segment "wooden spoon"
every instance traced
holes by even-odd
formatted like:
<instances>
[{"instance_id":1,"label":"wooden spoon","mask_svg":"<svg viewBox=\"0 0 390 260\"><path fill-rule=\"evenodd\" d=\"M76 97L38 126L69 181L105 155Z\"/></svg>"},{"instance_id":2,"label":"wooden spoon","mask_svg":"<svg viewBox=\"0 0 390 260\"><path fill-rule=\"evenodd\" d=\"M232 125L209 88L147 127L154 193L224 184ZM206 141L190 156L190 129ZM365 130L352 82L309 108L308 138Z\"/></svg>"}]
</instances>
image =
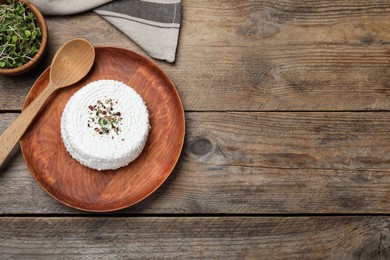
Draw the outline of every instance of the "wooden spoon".
<instances>
[{"instance_id":1,"label":"wooden spoon","mask_svg":"<svg viewBox=\"0 0 390 260\"><path fill-rule=\"evenodd\" d=\"M47 86L40 94L16 119L3 133L0 138L0 165L2 165L15 145L23 135L33 120L52 93L61 88L72 85L82 79L90 70L94 62L95 56L95 50L92 44L88 40L78 38L65 43L65 44L58 50L53 59L50 72L50 80Z\"/></svg>"}]
</instances>

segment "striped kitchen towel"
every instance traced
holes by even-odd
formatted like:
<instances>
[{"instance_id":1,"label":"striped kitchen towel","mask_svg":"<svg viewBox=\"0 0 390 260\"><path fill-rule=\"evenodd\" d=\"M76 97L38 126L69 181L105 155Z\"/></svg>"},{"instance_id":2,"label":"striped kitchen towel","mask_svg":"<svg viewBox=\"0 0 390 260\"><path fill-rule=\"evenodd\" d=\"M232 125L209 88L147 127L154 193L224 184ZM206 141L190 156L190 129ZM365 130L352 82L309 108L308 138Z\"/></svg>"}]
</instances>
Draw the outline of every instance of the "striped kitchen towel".
<instances>
[{"instance_id":1,"label":"striped kitchen towel","mask_svg":"<svg viewBox=\"0 0 390 260\"><path fill-rule=\"evenodd\" d=\"M94 11L116 27L134 41L152 57L170 62L175 62L176 52L178 41L181 18L181 5L180 0L84 0L29 0L35 5L46 15L64 15L73 14L93 9Z\"/></svg>"}]
</instances>

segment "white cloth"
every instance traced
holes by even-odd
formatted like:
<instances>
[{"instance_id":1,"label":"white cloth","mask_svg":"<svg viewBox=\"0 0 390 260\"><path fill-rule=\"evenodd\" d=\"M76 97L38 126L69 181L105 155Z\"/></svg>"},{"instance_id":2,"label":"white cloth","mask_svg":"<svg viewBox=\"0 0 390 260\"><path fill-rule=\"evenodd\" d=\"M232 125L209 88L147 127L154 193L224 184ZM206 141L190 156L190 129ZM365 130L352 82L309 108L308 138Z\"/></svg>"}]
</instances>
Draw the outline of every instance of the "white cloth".
<instances>
[{"instance_id":1,"label":"white cloth","mask_svg":"<svg viewBox=\"0 0 390 260\"><path fill-rule=\"evenodd\" d=\"M180 0L82 0L29 0L39 8L44 15L66 15L78 13L93 9L97 13L124 33L148 53L152 57L174 63L176 54L181 20L181 5Z\"/></svg>"}]
</instances>

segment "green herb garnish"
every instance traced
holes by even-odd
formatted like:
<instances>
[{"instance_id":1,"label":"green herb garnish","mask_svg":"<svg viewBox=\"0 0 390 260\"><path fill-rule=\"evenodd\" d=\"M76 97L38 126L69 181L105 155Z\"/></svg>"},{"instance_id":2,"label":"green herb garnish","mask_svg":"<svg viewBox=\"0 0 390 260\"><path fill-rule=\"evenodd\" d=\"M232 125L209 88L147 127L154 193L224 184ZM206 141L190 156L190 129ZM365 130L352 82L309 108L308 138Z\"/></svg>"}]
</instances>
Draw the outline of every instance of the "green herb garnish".
<instances>
[{"instance_id":1,"label":"green herb garnish","mask_svg":"<svg viewBox=\"0 0 390 260\"><path fill-rule=\"evenodd\" d=\"M108 123L108 121L104 118L99 118L98 123L102 126L106 126Z\"/></svg>"},{"instance_id":2,"label":"green herb garnish","mask_svg":"<svg viewBox=\"0 0 390 260\"><path fill-rule=\"evenodd\" d=\"M14 0L8 0L6 4L0 5L0 68L12 68L21 66L33 58L40 48L42 39L42 34L40 28L36 25L33 13L28 10L26 4L22 2L17 2Z\"/></svg>"}]
</instances>

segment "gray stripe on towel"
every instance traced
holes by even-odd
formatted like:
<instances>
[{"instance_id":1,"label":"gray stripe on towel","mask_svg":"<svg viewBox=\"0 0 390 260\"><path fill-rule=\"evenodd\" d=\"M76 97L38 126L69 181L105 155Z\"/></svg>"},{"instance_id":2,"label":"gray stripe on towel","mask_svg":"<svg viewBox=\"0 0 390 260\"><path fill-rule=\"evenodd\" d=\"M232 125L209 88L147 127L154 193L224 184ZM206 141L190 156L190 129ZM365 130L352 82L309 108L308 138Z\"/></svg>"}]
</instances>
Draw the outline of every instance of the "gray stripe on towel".
<instances>
[{"instance_id":1,"label":"gray stripe on towel","mask_svg":"<svg viewBox=\"0 0 390 260\"><path fill-rule=\"evenodd\" d=\"M102 10L114 12L124 14L138 18L149 20L162 23L175 23L179 24L181 20L181 7L180 3L172 4L157 3L141 1L142 0L117 0L110 3L97 8L97 10ZM133 2L131 6L128 3L128 1L132 1Z\"/></svg>"}]
</instances>

